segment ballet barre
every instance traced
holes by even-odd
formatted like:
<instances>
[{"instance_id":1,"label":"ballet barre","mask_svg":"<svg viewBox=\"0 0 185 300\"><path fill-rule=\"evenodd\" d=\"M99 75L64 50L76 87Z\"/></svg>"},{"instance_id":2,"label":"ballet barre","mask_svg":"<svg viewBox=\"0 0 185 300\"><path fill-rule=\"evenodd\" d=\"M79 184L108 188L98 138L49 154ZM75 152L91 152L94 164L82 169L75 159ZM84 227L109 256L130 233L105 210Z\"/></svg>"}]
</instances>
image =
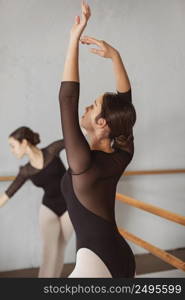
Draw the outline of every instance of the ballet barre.
<instances>
[{"instance_id":1,"label":"ballet barre","mask_svg":"<svg viewBox=\"0 0 185 300\"><path fill-rule=\"evenodd\" d=\"M122 236L126 239L143 248L147 250L155 256L159 257L160 259L177 268L185 272L185 262L172 255L165 251L143 240L132 234L121 228L120 227L119 231Z\"/></svg>"},{"instance_id":2,"label":"ballet barre","mask_svg":"<svg viewBox=\"0 0 185 300\"><path fill-rule=\"evenodd\" d=\"M15 178L15 176L0 176L0 181L13 181Z\"/></svg>"},{"instance_id":3,"label":"ballet barre","mask_svg":"<svg viewBox=\"0 0 185 300\"><path fill-rule=\"evenodd\" d=\"M125 176L129 176L142 175L149 175L172 174L185 173L185 169L158 169L154 170L142 170L130 171L126 171L122 174ZM0 181L11 181L15 179L15 176L0 176Z\"/></svg>"},{"instance_id":4,"label":"ballet barre","mask_svg":"<svg viewBox=\"0 0 185 300\"><path fill-rule=\"evenodd\" d=\"M151 213L156 215L174 222L185 226L185 216L182 216L169 211L146 203L124 195L117 193L116 195L116 199L127 204L140 209Z\"/></svg>"},{"instance_id":5,"label":"ballet barre","mask_svg":"<svg viewBox=\"0 0 185 300\"><path fill-rule=\"evenodd\" d=\"M124 238L145 249L152 253L154 255L158 257L162 260L175 267L178 269L183 270L185 273L185 262L172 255L165 251L151 244L128 232L122 228L119 228L120 233ZM183 216L173 213L169 211L143 202L127 196L117 193L116 196L116 200L118 200L122 202L145 211L149 212L158 216L169 220L179 224L185 226L185 216Z\"/></svg>"}]
</instances>

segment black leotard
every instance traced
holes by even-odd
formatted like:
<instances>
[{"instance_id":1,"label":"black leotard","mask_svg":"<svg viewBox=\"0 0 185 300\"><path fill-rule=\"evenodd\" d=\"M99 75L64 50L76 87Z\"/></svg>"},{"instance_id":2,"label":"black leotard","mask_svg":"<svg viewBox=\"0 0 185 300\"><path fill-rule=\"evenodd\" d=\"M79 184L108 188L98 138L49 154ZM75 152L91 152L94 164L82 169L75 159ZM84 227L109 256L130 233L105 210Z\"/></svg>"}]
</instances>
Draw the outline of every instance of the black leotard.
<instances>
[{"instance_id":1,"label":"black leotard","mask_svg":"<svg viewBox=\"0 0 185 300\"><path fill-rule=\"evenodd\" d=\"M67 204L67 208L77 236L77 250L81 248L88 248L100 257L107 267L114 278L125 277L134 277L135 271L135 259L132 250L128 244L118 231L115 219L115 196L117 183L123 172L131 160L133 155L123 150L118 150L112 153L106 153L102 151L95 150L91 150L79 126L78 114L79 82L66 81L61 84L59 99L60 103L62 125L69 168L62 180L62 188ZM125 93L119 93L123 101L131 101L131 90Z\"/></svg>"},{"instance_id":2,"label":"black leotard","mask_svg":"<svg viewBox=\"0 0 185 300\"><path fill-rule=\"evenodd\" d=\"M17 176L13 182L5 192L9 196L7 197L12 197L23 184L29 179L33 182L33 184L44 189L44 195L42 201L43 204L49 208L56 214L60 217L66 210L66 205L65 200L61 191L60 183L63 176L66 170L59 156L59 152L64 148L64 140L60 140L54 142L48 146L42 149L41 150L43 154L44 161L44 165L42 169L38 169L34 167L29 163L22 167L20 167L20 170Z\"/></svg>"}]
</instances>

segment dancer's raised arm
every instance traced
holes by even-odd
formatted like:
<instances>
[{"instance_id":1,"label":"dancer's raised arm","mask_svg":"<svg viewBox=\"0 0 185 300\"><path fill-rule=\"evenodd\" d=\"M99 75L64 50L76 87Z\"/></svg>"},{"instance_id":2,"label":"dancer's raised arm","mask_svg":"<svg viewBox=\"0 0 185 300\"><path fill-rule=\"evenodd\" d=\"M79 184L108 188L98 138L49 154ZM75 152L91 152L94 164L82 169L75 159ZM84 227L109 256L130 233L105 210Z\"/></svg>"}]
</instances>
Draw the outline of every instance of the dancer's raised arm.
<instances>
[{"instance_id":1,"label":"dancer's raised arm","mask_svg":"<svg viewBox=\"0 0 185 300\"><path fill-rule=\"evenodd\" d=\"M121 57L118 51L110 45L104 41L95 39L95 38L87 36L83 36L80 40L82 44L86 44L88 45L92 44L97 46L100 48L90 48L91 52L105 58L109 58L112 60L116 81L116 87L117 91L122 92L126 92L131 89L129 78L125 68Z\"/></svg>"},{"instance_id":2,"label":"dancer's raised arm","mask_svg":"<svg viewBox=\"0 0 185 300\"><path fill-rule=\"evenodd\" d=\"M90 148L81 130L79 123L78 112L79 90L79 70L78 61L79 43L80 37L87 24L89 18L91 13L88 5L84 1L82 4L82 14L81 19L78 15L75 19L75 23L71 30L70 37L69 46L65 63L63 75L63 80L61 85L59 97L61 114L62 126L68 163L73 174L77 174L81 173L89 167L91 162L91 157Z\"/></svg>"},{"instance_id":3,"label":"dancer's raised arm","mask_svg":"<svg viewBox=\"0 0 185 300\"><path fill-rule=\"evenodd\" d=\"M69 45L67 55L65 62L63 74L63 81L75 81L79 82L79 68L78 63L79 45L79 41L80 37L86 26L91 14L89 5L84 1L83 0L81 7L82 12L81 17L81 19L79 15L75 17L75 22L71 28Z\"/></svg>"}]
</instances>

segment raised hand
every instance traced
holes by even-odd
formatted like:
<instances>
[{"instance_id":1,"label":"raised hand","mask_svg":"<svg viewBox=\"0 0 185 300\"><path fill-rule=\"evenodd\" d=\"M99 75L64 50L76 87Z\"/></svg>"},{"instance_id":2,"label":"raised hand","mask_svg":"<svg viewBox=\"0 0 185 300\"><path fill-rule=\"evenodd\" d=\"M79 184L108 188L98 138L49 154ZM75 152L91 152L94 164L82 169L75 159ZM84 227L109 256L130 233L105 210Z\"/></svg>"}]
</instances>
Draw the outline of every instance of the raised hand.
<instances>
[{"instance_id":1,"label":"raised hand","mask_svg":"<svg viewBox=\"0 0 185 300\"><path fill-rule=\"evenodd\" d=\"M104 41L95 39L95 38L87 36L84 36L80 38L80 42L83 44L90 45L95 45L99 47L99 49L93 48L90 49L91 52L105 58L110 58L112 59L117 53L118 55L118 51L110 45Z\"/></svg>"},{"instance_id":2,"label":"raised hand","mask_svg":"<svg viewBox=\"0 0 185 300\"><path fill-rule=\"evenodd\" d=\"M73 26L72 25L71 34L71 38L78 39L79 39L86 26L89 19L91 15L91 11L89 5L84 1L82 1L81 8L81 19L80 16L76 16L75 18L75 22Z\"/></svg>"},{"instance_id":3,"label":"raised hand","mask_svg":"<svg viewBox=\"0 0 185 300\"><path fill-rule=\"evenodd\" d=\"M89 50L93 53L105 58L108 58L112 59L113 65L116 81L116 87L117 91L124 92L128 91L131 88L129 79L125 68L121 57L118 51L110 45L104 41L95 39L95 38L87 36L83 36L80 40L81 44L94 45L98 46L98 48L92 48Z\"/></svg>"}]
</instances>

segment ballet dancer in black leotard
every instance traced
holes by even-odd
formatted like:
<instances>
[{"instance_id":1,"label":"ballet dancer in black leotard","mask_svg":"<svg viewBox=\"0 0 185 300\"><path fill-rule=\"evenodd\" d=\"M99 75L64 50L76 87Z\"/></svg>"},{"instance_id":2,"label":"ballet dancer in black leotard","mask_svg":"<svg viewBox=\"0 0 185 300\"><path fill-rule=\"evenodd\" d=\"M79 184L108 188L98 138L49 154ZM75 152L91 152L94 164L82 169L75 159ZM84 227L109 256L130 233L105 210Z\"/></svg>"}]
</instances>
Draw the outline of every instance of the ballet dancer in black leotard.
<instances>
[{"instance_id":1,"label":"ballet dancer in black leotard","mask_svg":"<svg viewBox=\"0 0 185 300\"><path fill-rule=\"evenodd\" d=\"M20 127L9 136L9 143L13 154L19 159L26 155L28 156L29 161L25 166L21 167L19 172L14 181L0 198L0 207L18 191L25 182L29 179L38 187L43 188L44 194L40 211L40 218L39 216L42 239L42 260L39 272L39 277L60 277L63 265L65 247L72 233L73 229L66 207L65 200L61 192L60 183L63 176L66 170L59 156L60 151L64 149L64 140L56 141L44 148L40 149L35 146L40 142L39 135L26 127Z\"/></svg>"},{"instance_id":2,"label":"ballet dancer in black leotard","mask_svg":"<svg viewBox=\"0 0 185 300\"><path fill-rule=\"evenodd\" d=\"M86 44L95 44L100 47L91 51L101 56L112 60L116 79L116 83L117 93L106 93L97 98L93 104L86 108L85 112L81 119L81 125L86 131L90 145L89 145L80 128L78 117L79 83L78 56L80 38L90 16L90 7L83 1L82 8L82 17L76 17L75 22L71 30L69 46L64 68L63 78L59 96L62 124L63 131L69 168L62 180L62 186L64 195L66 199L68 211L76 233L77 239L77 254L76 265L74 270L69 277L112 277L116 278L123 277L134 277L135 273L135 261L133 253L125 239L119 234L115 219L115 196L117 183L123 172L132 159L134 150L132 129L136 119L136 113L131 98L131 89L129 80L121 58L118 51L105 42L88 37L81 38L81 43Z\"/></svg>"}]
</instances>

